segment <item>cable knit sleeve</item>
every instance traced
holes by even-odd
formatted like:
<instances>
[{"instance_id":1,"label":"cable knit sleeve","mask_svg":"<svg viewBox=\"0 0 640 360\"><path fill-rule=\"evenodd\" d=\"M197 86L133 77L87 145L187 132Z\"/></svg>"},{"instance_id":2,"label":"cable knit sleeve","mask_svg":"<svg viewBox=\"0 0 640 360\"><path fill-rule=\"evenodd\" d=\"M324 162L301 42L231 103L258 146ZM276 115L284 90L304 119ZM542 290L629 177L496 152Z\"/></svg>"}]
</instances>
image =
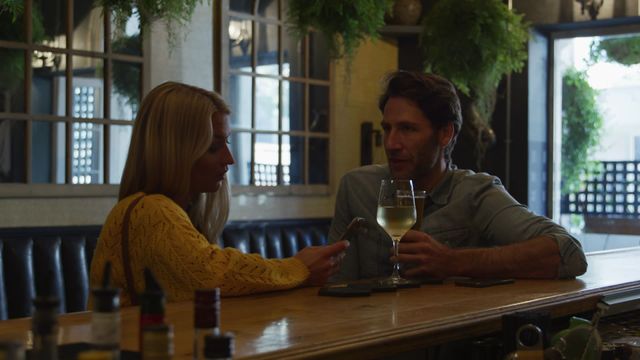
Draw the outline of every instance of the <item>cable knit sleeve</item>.
<instances>
[{"instance_id":1,"label":"cable knit sleeve","mask_svg":"<svg viewBox=\"0 0 640 360\"><path fill-rule=\"evenodd\" d=\"M302 284L309 275L308 268L296 258L281 259L265 259L255 254L245 254L233 248L223 248L209 243L204 236L197 231L184 211L170 199L161 195L150 195L144 197L132 211L129 236L130 256L136 291L141 292L144 287L142 272L145 267L150 269L164 290L168 301L180 301L192 299L195 289L220 287L223 297L292 288ZM95 268L105 258L113 258L114 266L114 280L121 276L120 283L126 284L121 257L121 232L118 228L118 224L113 224L115 232L108 236L101 233L101 242L118 242L118 246L111 246L111 254L100 255L101 246L97 246L92 267L92 283L97 283L100 276L94 273L100 270ZM117 207L113 210L123 214L115 218L122 218L127 206ZM122 303L129 303L128 295L124 294ZM120 228L123 221L117 221ZM109 218L105 227L109 225Z\"/></svg>"}]
</instances>

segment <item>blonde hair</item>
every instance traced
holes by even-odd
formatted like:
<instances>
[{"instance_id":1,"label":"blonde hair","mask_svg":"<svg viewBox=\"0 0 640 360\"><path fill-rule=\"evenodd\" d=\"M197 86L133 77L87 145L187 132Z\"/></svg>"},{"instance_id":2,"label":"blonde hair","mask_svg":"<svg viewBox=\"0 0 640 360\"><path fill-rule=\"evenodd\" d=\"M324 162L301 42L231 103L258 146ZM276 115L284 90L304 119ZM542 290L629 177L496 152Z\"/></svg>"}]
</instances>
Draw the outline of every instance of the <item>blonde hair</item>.
<instances>
[{"instance_id":1,"label":"blonde hair","mask_svg":"<svg viewBox=\"0 0 640 360\"><path fill-rule=\"evenodd\" d=\"M135 121L127 159L121 181L119 196L121 200L137 192L143 192L149 194L162 194L172 199L187 198L189 191L191 170L195 162L211 145L214 136L211 121L213 114L219 112L230 114L230 108L218 94L194 86L173 82L166 82L151 90L143 100ZM212 243L216 243L228 218L230 191L226 177L217 192L199 194L192 204L188 212L194 226Z\"/></svg>"}]
</instances>

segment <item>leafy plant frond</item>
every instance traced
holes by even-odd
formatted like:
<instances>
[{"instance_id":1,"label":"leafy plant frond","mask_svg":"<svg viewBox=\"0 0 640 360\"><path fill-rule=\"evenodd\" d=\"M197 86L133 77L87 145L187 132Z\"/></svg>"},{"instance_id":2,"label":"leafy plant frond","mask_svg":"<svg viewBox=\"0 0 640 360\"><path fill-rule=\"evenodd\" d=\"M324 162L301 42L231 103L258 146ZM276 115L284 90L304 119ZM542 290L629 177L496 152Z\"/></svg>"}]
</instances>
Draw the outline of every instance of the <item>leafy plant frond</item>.
<instances>
[{"instance_id":1,"label":"leafy plant frond","mask_svg":"<svg viewBox=\"0 0 640 360\"><path fill-rule=\"evenodd\" d=\"M159 21L164 21L169 39L170 47L174 46L177 40L175 36L177 27L182 27L188 24L193 14L196 5L205 1L203 0L96 0L96 4L105 8L109 8L113 15L116 27L123 28L130 17L134 15L138 15L141 30L147 29L152 23ZM209 4L211 0L207 0Z\"/></svg>"},{"instance_id":2,"label":"leafy plant frond","mask_svg":"<svg viewBox=\"0 0 640 360\"><path fill-rule=\"evenodd\" d=\"M23 13L24 9L24 0L0 0L0 15L6 12L10 14L14 23L19 17Z\"/></svg>"},{"instance_id":3,"label":"leafy plant frond","mask_svg":"<svg viewBox=\"0 0 640 360\"><path fill-rule=\"evenodd\" d=\"M391 9L392 0L353 0L349 1L339 0L289 0L287 18L289 32L299 39L307 35L310 31L315 30L324 36L329 47L330 56L334 59L346 58L351 59L362 42L368 39L377 39L379 35L378 31L384 24L384 14Z\"/></svg>"},{"instance_id":4,"label":"leafy plant frond","mask_svg":"<svg viewBox=\"0 0 640 360\"><path fill-rule=\"evenodd\" d=\"M471 97L477 104L481 116L487 123L493 111L495 91L499 82L504 75L522 69L527 56L528 24L523 20L523 16L512 12L501 0L438 0L423 19L423 31L420 39L425 61L425 70L439 74L451 80L461 92Z\"/></svg>"},{"instance_id":5,"label":"leafy plant frond","mask_svg":"<svg viewBox=\"0 0 640 360\"><path fill-rule=\"evenodd\" d=\"M640 36L636 35L634 36L630 36L606 39L598 40L594 40L590 46L590 61L595 64L599 61L616 62L626 66L630 66L636 64L640 64Z\"/></svg>"},{"instance_id":6,"label":"leafy plant frond","mask_svg":"<svg viewBox=\"0 0 640 360\"><path fill-rule=\"evenodd\" d=\"M598 92L589 85L586 72L571 68L563 75L562 98L562 154L561 158L562 184L561 194L566 194L579 191L587 177L598 172L598 163L589 159L598 146L603 126L603 118L598 107L597 100Z\"/></svg>"}]
</instances>

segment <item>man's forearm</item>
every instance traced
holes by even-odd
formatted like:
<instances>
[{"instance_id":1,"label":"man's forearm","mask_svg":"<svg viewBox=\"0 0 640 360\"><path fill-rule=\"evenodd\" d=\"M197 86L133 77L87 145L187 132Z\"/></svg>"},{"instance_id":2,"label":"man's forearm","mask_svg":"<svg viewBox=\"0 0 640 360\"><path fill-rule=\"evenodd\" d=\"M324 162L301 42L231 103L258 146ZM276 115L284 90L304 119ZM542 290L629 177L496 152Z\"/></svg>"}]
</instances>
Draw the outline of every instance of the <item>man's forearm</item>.
<instances>
[{"instance_id":1,"label":"man's forearm","mask_svg":"<svg viewBox=\"0 0 640 360\"><path fill-rule=\"evenodd\" d=\"M457 276L488 277L538 278L556 278L558 274L558 268L561 260L557 243L553 238L546 236L541 236L523 242L500 247L488 248L461 249L455 251L454 259Z\"/></svg>"}]
</instances>

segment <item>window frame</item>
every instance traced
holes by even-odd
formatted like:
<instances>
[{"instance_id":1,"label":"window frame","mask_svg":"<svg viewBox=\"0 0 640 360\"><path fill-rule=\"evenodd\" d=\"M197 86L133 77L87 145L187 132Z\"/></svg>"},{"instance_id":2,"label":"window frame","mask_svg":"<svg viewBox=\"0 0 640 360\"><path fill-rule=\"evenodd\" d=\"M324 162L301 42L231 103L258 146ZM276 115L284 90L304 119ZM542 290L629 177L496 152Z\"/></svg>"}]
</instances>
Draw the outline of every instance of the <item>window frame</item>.
<instances>
[{"instance_id":1,"label":"window frame","mask_svg":"<svg viewBox=\"0 0 640 360\"><path fill-rule=\"evenodd\" d=\"M618 35L633 32L640 32L639 17L627 17L587 22L581 22L561 24L548 24L536 26L535 30L547 41L546 53L542 55L547 58L546 101L547 105L545 111L547 129L546 134L546 180L545 209L548 216L558 222L560 214L560 206L554 206L560 195L555 192L559 174L555 173L554 166L560 156L555 147L555 142L560 130L558 127L562 119L554 119L554 109L556 105L554 101L554 80L555 44L556 40L580 37Z\"/></svg>"},{"instance_id":2,"label":"window frame","mask_svg":"<svg viewBox=\"0 0 640 360\"><path fill-rule=\"evenodd\" d=\"M103 51L78 49L73 46L74 35L73 20L74 0L66 0L62 6L66 7L64 16L65 36L65 47L55 47L34 43L31 34L32 22L33 0L24 0L25 39L17 41L0 39L0 48L23 51L25 56L24 79L24 112L0 112L0 118L11 121L21 121L25 123L24 145L24 183L0 183L0 199L19 198L99 197L113 197L118 195L119 184L110 184L110 156L111 125L129 126L133 127L134 120L110 119L111 111L113 60L140 65L140 97L144 94L143 90L148 78L149 61L146 49L146 32L141 30L141 56L112 52L111 35L112 31L110 10L103 10ZM65 57L66 68L64 70L65 104L64 115L46 114L32 114L32 93L33 69L32 62L34 51L49 52ZM65 142L64 183L34 183L32 177L32 127L34 121L64 124ZM90 123L102 127L102 178L102 182L98 184L72 184L73 124ZM102 117L84 118L73 117L73 86L76 76L73 72L73 56L95 59L103 62L102 86L103 96L103 106ZM93 12L97 7L91 7Z\"/></svg>"},{"instance_id":3,"label":"window frame","mask_svg":"<svg viewBox=\"0 0 640 360\"><path fill-rule=\"evenodd\" d=\"M282 135L299 136L304 137L304 184L282 184L281 174L278 174L278 185L273 186L259 185L231 185L232 193L236 195L254 195L267 194L271 196L297 196L330 195L333 178L333 160L334 151L331 146L334 131L333 110L333 88L332 81L334 69L334 63L329 60L328 69L328 77L326 80L310 78L309 58L310 48L309 34L302 40L303 50L304 73L302 77L296 76L286 76L282 75L283 51L282 47L286 26L285 11L283 7L285 0L278 0L279 19L257 15L257 1L253 2L254 7L252 14L234 11L230 9L230 0L222 0L214 4L214 27L219 35L213 37L218 43L214 45L214 63L218 64L214 70L216 79L214 83L215 90L221 94L224 99L229 99L229 80L232 75L251 76L254 91L251 94L252 111L251 116L251 127L231 127L232 133L246 133L251 134L251 166L250 183L254 183L255 145L255 134L278 135L279 149L282 144ZM283 101L279 101L278 124L278 130L259 130L255 128L256 115L255 106L255 83L258 78L274 79L279 81L279 98L282 99L282 80L305 85L303 116L304 130L282 130ZM252 41L251 64L253 69L249 72L231 69L229 63L229 47L230 37L228 32L229 24L231 18L251 21L252 31ZM278 25L278 75L273 75L258 73L255 69L258 54L255 50L256 28L257 23ZM313 85L320 85L328 87L328 132L310 131L309 126L309 88ZM309 184L309 178L310 167L309 162L309 141L313 138L327 138L327 184ZM279 150L279 163L281 163L281 150Z\"/></svg>"}]
</instances>

